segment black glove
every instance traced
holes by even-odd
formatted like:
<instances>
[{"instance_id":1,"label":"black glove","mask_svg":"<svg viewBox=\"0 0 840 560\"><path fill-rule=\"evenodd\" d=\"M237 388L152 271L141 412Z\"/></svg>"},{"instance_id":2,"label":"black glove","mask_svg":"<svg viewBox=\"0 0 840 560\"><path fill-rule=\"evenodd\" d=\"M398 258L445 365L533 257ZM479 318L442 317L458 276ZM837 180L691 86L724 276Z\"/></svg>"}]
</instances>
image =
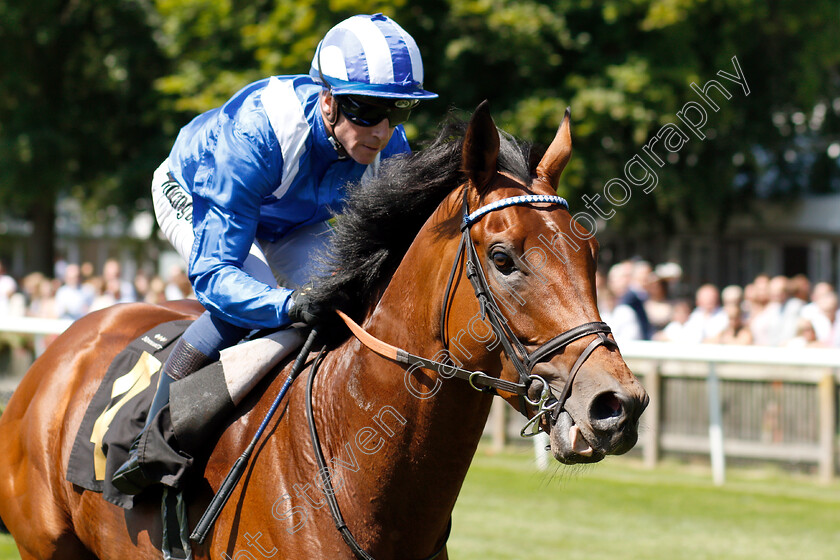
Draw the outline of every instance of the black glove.
<instances>
[{"instance_id":1,"label":"black glove","mask_svg":"<svg viewBox=\"0 0 840 560\"><path fill-rule=\"evenodd\" d=\"M317 302L313 301L310 296L312 285L306 285L292 293L290 297L292 305L288 312L291 323L304 323L308 325L313 326L322 322L326 316L329 310L323 307Z\"/></svg>"}]
</instances>

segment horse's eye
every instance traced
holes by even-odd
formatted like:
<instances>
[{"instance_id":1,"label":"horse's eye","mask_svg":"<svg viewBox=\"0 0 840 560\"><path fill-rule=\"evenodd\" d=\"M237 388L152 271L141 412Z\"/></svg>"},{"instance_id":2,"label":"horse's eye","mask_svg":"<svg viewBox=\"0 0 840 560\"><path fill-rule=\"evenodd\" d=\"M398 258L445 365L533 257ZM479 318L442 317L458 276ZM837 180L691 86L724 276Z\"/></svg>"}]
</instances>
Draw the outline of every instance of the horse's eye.
<instances>
[{"instance_id":1,"label":"horse's eye","mask_svg":"<svg viewBox=\"0 0 840 560\"><path fill-rule=\"evenodd\" d=\"M513 261L511 257L506 253L498 250L493 252L491 256L493 261L494 266L501 272L509 272L513 267Z\"/></svg>"}]
</instances>

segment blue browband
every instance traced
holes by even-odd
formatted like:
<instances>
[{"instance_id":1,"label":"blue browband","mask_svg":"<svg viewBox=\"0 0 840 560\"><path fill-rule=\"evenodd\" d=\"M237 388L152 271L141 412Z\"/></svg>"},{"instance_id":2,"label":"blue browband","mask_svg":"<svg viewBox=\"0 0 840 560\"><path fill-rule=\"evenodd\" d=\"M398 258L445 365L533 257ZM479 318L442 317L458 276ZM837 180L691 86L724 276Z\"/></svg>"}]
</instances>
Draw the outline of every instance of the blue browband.
<instances>
[{"instance_id":1,"label":"blue browband","mask_svg":"<svg viewBox=\"0 0 840 560\"><path fill-rule=\"evenodd\" d=\"M567 202L563 197L548 195L521 195L500 200L486 205L480 208L468 215L465 215L461 229L463 230L470 227L477 221L486 214L490 212L515 205L535 203L549 203L558 204L568 211L569 207Z\"/></svg>"}]
</instances>

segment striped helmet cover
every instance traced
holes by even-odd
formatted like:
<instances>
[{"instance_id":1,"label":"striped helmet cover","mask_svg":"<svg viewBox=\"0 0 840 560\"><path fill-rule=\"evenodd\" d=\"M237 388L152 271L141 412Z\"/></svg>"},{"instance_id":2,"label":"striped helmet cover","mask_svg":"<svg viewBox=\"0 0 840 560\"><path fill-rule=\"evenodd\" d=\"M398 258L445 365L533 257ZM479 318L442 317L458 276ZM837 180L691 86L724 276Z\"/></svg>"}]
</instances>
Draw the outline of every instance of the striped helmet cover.
<instances>
[{"instance_id":1,"label":"striped helmet cover","mask_svg":"<svg viewBox=\"0 0 840 560\"><path fill-rule=\"evenodd\" d=\"M397 23L381 13L371 15L357 15L340 22L328 32L318 46L310 70L310 76L318 82L330 87L334 95L346 95L351 94L393 98L425 99L436 98L436 94L423 89L423 65L420 52L414 39Z\"/></svg>"}]
</instances>

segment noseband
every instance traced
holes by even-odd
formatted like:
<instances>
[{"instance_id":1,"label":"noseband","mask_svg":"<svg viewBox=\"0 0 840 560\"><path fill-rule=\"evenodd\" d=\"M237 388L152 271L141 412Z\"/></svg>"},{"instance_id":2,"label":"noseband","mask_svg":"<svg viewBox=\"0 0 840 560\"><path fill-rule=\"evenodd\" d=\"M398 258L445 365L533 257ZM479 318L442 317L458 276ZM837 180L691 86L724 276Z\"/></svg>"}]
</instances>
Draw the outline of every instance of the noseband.
<instances>
[{"instance_id":1,"label":"noseband","mask_svg":"<svg viewBox=\"0 0 840 560\"><path fill-rule=\"evenodd\" d=\"M466 254L466 275L479 302L481 319L488 319L503 348L504 353L513 364L520 378L516 393L520 395L522 415L528 416L527 409L529 404L537 409L535 414L521 430L522 437L534 436L541 430L540 419L549 414L552 422L556 421L571 393L573 381L579 369L596 348L602 345L610 349L617 348L616 342L606 336L612 331L607 324L599 321L581 324L554 337L532 352L528 351L510 327L490 289L470 232L472 226L484 216L494 211L517 205L545 203L558 205L568 211L568 203L563 197L548 195L524 195L506 198L486 205L469 214L466 191L463 200L463 217L461 242L447 284L442 305L440 325L442 338L446 344L446 328L447 308L454 279L463 255ZM584 350L571 368L559 397L554 396L548 383L540 376L532 373L533 367L558 352L562 352L572 342L592 334L598 335ZM528 394L531 384L538 379L542 385L539 398L532 400ZM480 390L496 393L494 388L486 387Z\"/></svg>"}]
</instances>

